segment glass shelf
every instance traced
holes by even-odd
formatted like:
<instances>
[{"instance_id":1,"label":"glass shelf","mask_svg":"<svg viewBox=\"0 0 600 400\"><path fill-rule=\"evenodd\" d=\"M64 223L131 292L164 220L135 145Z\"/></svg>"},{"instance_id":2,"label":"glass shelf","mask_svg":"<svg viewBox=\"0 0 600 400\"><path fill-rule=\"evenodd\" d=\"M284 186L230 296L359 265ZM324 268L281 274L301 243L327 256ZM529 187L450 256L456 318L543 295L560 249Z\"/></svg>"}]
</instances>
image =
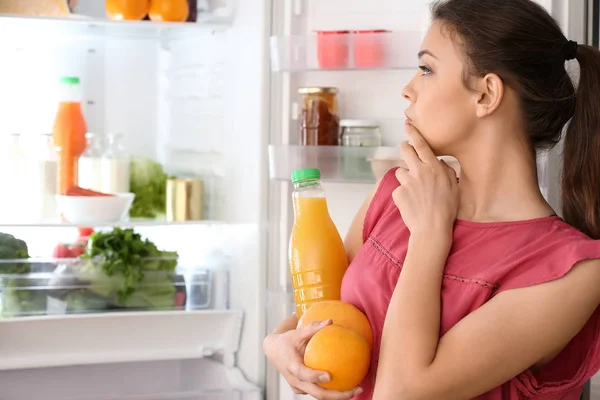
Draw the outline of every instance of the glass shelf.
<instances>
[{"instance_id":1,"label":"glass shelf","mask_svg":"<svg viewBox=\"0 0 600 400\"><path fill-rule=\"evenodd\" d=\"M270 178L274 180L290 181L293 170L305 168L320 168L322 181L342 183L374 183L379 179L390 169L399 165L405 165L400 156L400 148L391 146L383 147L354 147L331 146L269 145L269 164ZM458 162L453 157L439 157L457 169L458 169Z\"/></svg>"},{"instance_id":2,"label":"glass shelf","mask_svg":"<svg viewBox=\"0 0 600 400\"><path fill-rule=\"evenodd\" d=\"M106 223L86 224L77 224L65 222L64 223L57 219L56 220L52 220L25 222L9 222L0 220L0 228L6 227L25 228L33 228L37 227L42 228L66 228L81 227L104 228L120 227L123 228L147 227L174 226L187 226L202 225L206 226L217 225L224 225L228 223L224 221L208 220L182 221L170 222L164 219L134 219L127 221Z\"/></svg>"},{"instance_id":3,"label":"glass shelf","mask_svg":"<svg viewBox=\"0 0 600 400\"><path fill-rule=\"evenodd\" d=\"M422 32L404 31L406 32L368 32L315 34L290 36L273 36L270 43L272 71L279 72L342 70L415 70L417 66L417 56Z\"/></svg>"},{"instance_id":4,"label":"glass shelf","mask_svg":"<svg viewBox=\"0 0 600 400\"><path fill-rule=\"evenodd\" d=\"M119 21L75 15L65 18L34 17L4 14L0 14L0 34L5 42L11 44L39 44L51 39L67 37L71 38L102 37L151 39L175 39L183 37L197 36L211 34L216 31L223 31L229 27L224 18L213 17L207 15L205 19L194 23L190 22L176 23L145 21Z\"/></svg>"},{"instance_id":5,"label":"glass shelf","mask_svg":"<svg viewBox=\"0 0 600 400\"><path fill-rule=\"evenodd\" d=\"M320 168L322 181L337 182L375 183L377 177L400 162L399 147L354 147L330 146L270 145L269 150L269 166L271 179L278 180L290 180L291 172L303 168ZM376 160L373 164L372 160Z\"/></svg>"}]
</instances>

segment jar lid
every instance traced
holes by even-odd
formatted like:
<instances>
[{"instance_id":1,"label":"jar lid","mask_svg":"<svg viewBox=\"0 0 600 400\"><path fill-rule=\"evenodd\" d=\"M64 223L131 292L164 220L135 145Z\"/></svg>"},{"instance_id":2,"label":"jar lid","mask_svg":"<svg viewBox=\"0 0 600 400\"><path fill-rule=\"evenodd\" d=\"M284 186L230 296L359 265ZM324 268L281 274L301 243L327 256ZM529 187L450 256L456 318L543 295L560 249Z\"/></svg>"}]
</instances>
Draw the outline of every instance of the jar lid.
<instances>
[{"instance_id":1,"label":"jar lid","mask_svg":"<svg viewBox=\"0 0 600 400\"><path fill-rule=\"evenodd\" d=\"M360 119L342 119L339 123L340 127L354 127L375 128L379 128L379 125L380 126L378 122L374 120Z\"/></svg>"},{"instance_id":2,"label":"jar lid","mask_svg":"<svg viewBox=\"0 0 600 400\"><path fill-rule=\"evenodd\" d=\"M302 87L298 89L298 93L301 94L307 94L326 93L338 93L338 88L334 87Z\"/></svg>"}]
</instances>

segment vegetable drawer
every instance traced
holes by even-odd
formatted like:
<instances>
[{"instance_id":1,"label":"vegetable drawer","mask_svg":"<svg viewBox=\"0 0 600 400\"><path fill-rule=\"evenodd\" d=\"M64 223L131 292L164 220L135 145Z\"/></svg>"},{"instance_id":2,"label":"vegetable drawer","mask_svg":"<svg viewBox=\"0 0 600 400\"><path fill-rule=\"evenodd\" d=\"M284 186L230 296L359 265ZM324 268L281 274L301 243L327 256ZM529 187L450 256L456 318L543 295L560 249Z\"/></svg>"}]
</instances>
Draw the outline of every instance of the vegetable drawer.
<instances>
[{"instance_id":1,"label":"vegetable drawer","mask_svg":"<svg viewBox=\"0 0 600 400\"><path fill-rule=\"evenodd\" d=\"M114 272L101 256L93 259L26 259L0 260L0 308L2 317L10 317L128 311L151 311L217 309L227 309L229 271L197 268L175 268L178 259L169 257L143 259L142 274L137 270L130 273Z\"/></svg>"}]
</instances>

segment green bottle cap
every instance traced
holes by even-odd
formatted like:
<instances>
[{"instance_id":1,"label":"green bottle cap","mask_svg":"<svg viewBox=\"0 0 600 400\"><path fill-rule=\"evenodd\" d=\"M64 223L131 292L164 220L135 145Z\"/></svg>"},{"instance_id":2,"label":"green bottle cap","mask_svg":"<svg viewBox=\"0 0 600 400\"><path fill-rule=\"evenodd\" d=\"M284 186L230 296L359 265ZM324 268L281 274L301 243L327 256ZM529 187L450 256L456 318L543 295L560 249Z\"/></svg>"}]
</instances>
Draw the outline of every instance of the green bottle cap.
<instances>
[{"instance_id":1,"label":"green bottle cap","mask_svg":"<svg viewBox=\"0 0 600 400\"><path fill-rule=\"evenodd\" d=\"M295 183L308 180L319 180L321 177L319 169L315 168L307 168L305 169L300 169L293 172L291 176L292 183Z\"/></svg>"},{"instance_id":2,"label":"green bottle cap","mask_svg":"<svg viewBox=\"0 0 600 400\"><path fill-rule=\"evenodd\" d=\"M81 83L79 77L75 77L67 76L65 77L61 77L60 79L60 83L62 84L73 85Z\"/></svg>"}]
</instances>

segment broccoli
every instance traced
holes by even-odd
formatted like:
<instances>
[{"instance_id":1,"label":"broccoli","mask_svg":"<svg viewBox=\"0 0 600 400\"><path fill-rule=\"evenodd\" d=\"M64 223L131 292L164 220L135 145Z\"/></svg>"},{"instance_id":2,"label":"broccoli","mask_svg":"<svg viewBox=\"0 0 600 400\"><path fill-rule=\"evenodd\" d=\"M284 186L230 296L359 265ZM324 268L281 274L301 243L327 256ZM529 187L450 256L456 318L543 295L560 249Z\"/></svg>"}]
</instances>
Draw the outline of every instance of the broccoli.
<instances>
[{"instance_id":1,"label":"broccoli","mask_svg":"<svg viewBox=\"0 0 600 400\"><path fill-rule=\"evenodd\" d=\"M0 263L0 276L2 276L2 315L7 316L18 316L44 313L46 308L46 295L43 290L29 289L37 284L27 277L20 278L16 275L25 275L31 272L31 265L27 262L17 262L16 260L29 258L28 248L26 243L22 240L16 238L12 235L0 232L0 260L6 260L10 262Z\"/></svg>"}]
</instances>

